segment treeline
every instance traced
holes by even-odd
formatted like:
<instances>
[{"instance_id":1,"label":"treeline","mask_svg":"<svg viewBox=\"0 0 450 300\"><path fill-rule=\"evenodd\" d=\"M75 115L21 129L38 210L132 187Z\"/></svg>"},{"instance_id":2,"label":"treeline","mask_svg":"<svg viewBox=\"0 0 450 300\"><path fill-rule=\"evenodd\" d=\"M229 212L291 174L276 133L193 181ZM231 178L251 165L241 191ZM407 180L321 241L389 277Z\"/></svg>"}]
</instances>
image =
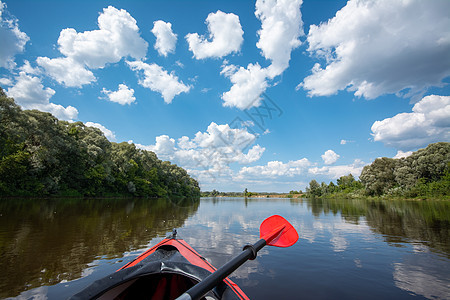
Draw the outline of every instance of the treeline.
<instances>
[{"instance_id":1,"label":"treeline","mask_svg":"<svg viewBox=\"0 0 450 300\"><path fill-rule=\"evenodd\" d=\"M268 192L249 192L246 187L246 189L242 192L220 192L214 189L211 191L202 191L201 193L201 197L262 197L266 196L267 197L272 196L287 197L298 194L302 194L302 191L290 191L289 194L284 193Z\"/></svg>"},{"instance_id":2,"label":"treeline","mask_svg":"<svg viewBox=\"0 0 450 300\"><path fill-rule=\"evenodd\" d=\"M328 185L323 182L320 185L316 180L312 180L306 190L306 195L312 197L345 196L355 197L364 196L381 196L407 198L437 198L441 197L448 198L450 195L450 143L442 142L428 145L425 149L421 149L406 158L394 159L385 157L376 159L372 164L364 167L358 181L351 175L343 176L338 179L336 185L331 181Z\"/></svg>"},{"instance_id":3,"label":"treeline","mask_svg":"<svg viewBox=\"0 0 450 300\"><path fill-rule=\"evenodd\" d=\"M99 129L85 126L82 122L71 123L59 120L49 113L33 110L21 110L11 97L9 99L0 87L0 196L46 196L50 195L71 196L115 196L160 197L179 196L198 197L200 193L198 182L189 176L185 170L167 161L160 161L154 152L137 149L134 144L109 142Z\"/></svg>"},{"instance_id":4,"label":"treeline","mask_svg":"<svg viewBox=\"0 0 450 300\"><path fill-rule=\"evenodd\" d=\"M243 197L245 193L241 192L220 192L214 189L211 191L202 191L201 193L201 197Z\"/></svg>"}]
</instances>

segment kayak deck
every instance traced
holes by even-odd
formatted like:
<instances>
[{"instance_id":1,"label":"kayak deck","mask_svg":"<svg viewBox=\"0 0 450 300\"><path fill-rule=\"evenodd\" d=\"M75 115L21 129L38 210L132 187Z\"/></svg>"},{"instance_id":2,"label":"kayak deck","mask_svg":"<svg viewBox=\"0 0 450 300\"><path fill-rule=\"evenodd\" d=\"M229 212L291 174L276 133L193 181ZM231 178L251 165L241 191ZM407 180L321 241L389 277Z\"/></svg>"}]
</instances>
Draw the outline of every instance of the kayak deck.
<instances>
[{"instance_id":1,"label":"kayak deck","mask_svg":"<svg viewBox=\"0 0 450 300\"><path fill-rule=\"evenodd\" d=\"M173 236L165 239L122 267L114 273L93 283L87 288L70 299L168 299L174 299L205 278L217 269L211 264L182 239L178 239ZM249 299L241 289L230 278L226 278L205 296L209 299L232 299L245 300Z\"/></svg>"}]
</instances>

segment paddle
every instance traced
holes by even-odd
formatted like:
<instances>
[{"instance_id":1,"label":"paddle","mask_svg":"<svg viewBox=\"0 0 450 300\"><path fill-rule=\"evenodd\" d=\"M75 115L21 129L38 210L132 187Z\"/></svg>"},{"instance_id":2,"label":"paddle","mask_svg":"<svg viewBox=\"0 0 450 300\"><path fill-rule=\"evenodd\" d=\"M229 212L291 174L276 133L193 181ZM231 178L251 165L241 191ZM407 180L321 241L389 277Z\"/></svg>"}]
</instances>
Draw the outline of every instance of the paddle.
<instances>
[{"instance_id":1,"label":"paddle","mask_svg":"<svg viewBox=\"0 0 450 300\"><path fill-rule=\"evenodd\" d=\"M253 245L249 245L245 246L242 253L237 256L200 282L176 299L177 300L182 300L199 299L206 293L222 281L245 262L250 259L251 260L255 259L258 251L266 245L280 247L288 247L293 245L298 239L298 234L294 227L289 222L279 215L274 215L264 220L260 226L260 240Z\"/></svg>"}]
</instances>

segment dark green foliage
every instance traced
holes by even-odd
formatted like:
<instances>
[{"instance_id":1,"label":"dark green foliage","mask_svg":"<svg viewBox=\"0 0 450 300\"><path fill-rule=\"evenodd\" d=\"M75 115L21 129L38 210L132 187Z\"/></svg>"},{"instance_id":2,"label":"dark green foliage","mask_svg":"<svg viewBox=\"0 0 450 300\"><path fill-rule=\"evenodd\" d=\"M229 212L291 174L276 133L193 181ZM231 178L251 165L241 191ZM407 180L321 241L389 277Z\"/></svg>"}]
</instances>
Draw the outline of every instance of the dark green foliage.
<instances>
[{"instance_id":1,"label":"dark green foliage","mask_svg":"<svg viewBox=\"0 0 450 300\"><path fill-rule=\"evenodd\" d=\"M337 181L337 185L332 182L330 182L328 186L324 181L320 184L314 179L309 183L309 187L306 188L306 192L307 196L312 197L318 197L325 196L333 194L348 194L359 190L363 187L361 183L354 178L352 174L350 174L346 176L341 176Z\"/></svg>"},{"instance_id":2,"label":"dark green foliage","mask_svg":"<svg viewBox=\"0 0 450 300\"><path fill-rule=\"evenodd\" d=\"M369 195L381 195L386 193L396 185L394 171L397 164L395 159L383 157L384 158L378 158L370 165L364 167L360 177L360 179L365 186L366 190Z\"/></svg>"},{"instance_id":3,"label":"dark green foliage","mask_svg":"<svg viewBox=\"0 0 450 300\"><path fill-rule=\"evenodd\" d=\"M217 196L226 197L245 197L244 192L220 192L214 189L213 191L202 191L201 193L201 197L219 197Z\"/></svg>"},{"instance_id":4,"label":"dark green foliage","mask_svg":"<svg viewBox=\"0 0 450 300\"><path fill-rule=\"evenodd\" d=\"M425 149L421 149L415 152L407 158L397 159L382 158L377 160L369 166L364 167L360 177L361 183L364 184L366 192L370 195L380 196L381 195L387 195L413 197L427 197L450 196L448 183L445 179L450 170L450 143L440 142L428 145Z\"/></svg>"},{"instance_id":5,"label":"dark green foliage","mask_svg":"<svg viewBox=\"0 0 450 300\"><path fill-rule=\"evenodd\" d=\"M309 184L309 187L306 188L306 192L307 194L312 196L315 197L321 196L323 193L321 186L317 181L313 179Z\"/></svg>"},{"instance_id":6,"label":"dark green foliage","mask_svg":"<svg viewBox=\"0 0 450 300\"><path fill-rule=\"evenodd\" d=\"M430 181L424 178L419 179L417 183L410 189L405 193L410 197L416 197L420 196L425 197L434 197L437 195L443 195L450 196L450 162L444 174L439 180L435 181Z\"/></svg>"},{"instance_id":7,"label":"dark green foliage","mask_svg":"<svg viewBox=\"0 0 450 300\"><path fill-rule=\"evenodd\" d=\"M122 143L110 143L99 129L85 126L82 122L71 123L59 120L50 114L34 110L22 110L15 104L13 99L7 97L0 87L0 195L27 195L34 196L57 195L92 196L126 196L149 197L178 196L199 197L200 191L197 181L191 178L184 169L170 163L160 161L153 152L137 149L134 144Z\"/></svg>"},{"instance_id":8,"label":"dark green foliage","mask_svg":"<svg viewBox=\"0 0 450 300\"><path fill-rule=\"evenodd\" d=\"M245 188L244 193L244 197L250 197L254 195L258 195L256 194L258 193L248 192L247 188Z\"/></svg>"},{"instance_id":9,"label":"dark green foliage","mask_svg":"<svg viewBox=\"0 0 450 300\"><path fill-rule=\"evenodd\" d=\"M219 195L219 191L218 191L214 189L212 190L214 191L210 192L210 197L217 197Z\"/></svg>"},{"instance_id":10,"label":"dark green foliage","mask_svg":"<svg viewBox=\"0 0 450 300\"><path fill-rule=\"evenodd\" d=\"M336 186L332 181L328 186L323 182L320 186L315 179L311 181L307 190L307 195L311 197L332 196L348 196L359 197L364 195L373 196L382 196L406 198L443 198L447 199L450 195L450 143L441 142L428 145L428 146L415 152L407 158L395 159L385 157L376 159L372 164L364 167L358 181L350 174L339 178Z\"/></svg>"}]
</instances>

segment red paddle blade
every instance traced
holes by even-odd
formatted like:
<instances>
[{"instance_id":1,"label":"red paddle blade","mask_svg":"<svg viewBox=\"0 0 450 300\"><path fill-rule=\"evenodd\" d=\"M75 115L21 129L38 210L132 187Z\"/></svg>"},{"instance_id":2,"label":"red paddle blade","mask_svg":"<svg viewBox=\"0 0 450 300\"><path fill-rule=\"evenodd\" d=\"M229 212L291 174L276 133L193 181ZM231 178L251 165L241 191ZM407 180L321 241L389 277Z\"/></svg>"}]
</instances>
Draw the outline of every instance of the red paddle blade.
<instances>
[{"instance_id":1,"label":"red paddle blade","mask_svg":"<svg viewBox=\"0 0 450 300\"><path fill-rule=\"evenodd\" d=\"M265 240L267 245L279 247L289 247L296 243L299 237L297 232L293 226L284 218L278 215L274 215L264 220L260 226L260 238Z\"/></svg>"}]
</instances>

